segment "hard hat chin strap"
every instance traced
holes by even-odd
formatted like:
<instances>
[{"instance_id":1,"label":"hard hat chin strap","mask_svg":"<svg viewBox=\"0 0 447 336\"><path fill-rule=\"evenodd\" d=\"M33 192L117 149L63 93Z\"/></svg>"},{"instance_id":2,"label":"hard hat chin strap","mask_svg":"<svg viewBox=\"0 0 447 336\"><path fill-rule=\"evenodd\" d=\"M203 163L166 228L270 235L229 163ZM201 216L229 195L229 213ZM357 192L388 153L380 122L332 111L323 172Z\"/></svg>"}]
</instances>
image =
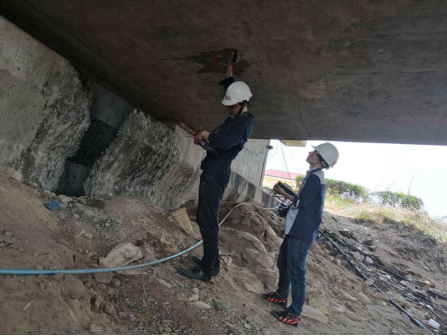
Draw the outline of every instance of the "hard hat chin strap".
<instances>
[{"instance_id":1,"label":"hard hat chin strap","mask_svg":"<svg viewBox=\"0 0 447 336\"><path fill-rule=\"evenodd\" d=\"M241 106L237 114L234 118L235 118L239 117L242 113L244 108L244 106L246 102L247 101L244 101L238 104Z\"/></svg>"}]
</instances>

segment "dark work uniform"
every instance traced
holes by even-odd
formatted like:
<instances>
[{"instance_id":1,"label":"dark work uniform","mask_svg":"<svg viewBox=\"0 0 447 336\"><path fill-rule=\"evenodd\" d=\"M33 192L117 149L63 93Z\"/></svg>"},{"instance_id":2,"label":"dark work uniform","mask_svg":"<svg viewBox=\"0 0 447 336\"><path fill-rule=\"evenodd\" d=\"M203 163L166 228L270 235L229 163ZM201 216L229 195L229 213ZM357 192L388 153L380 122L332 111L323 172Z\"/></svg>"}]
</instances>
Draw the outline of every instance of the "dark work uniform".
<instances>
[{"instance_id":1,"label":"dark work uniform","mask_svg":"<svg viewBox=\"0 0 447 336\"><path fill-rule=\"evenodd\" d=\"M220 263L218 250L219 234L218 217L220 205L225 190L229 182L231 173L231 164L238 154L243 148L252 132L254 116L247 112L237 117L233 118L229 117L225 122L209 135L209 145L220 153L218 156L207 155L200 166L203 172L200 178L199 198L199 202L197 210L197 221L201 231L203 242L204 255L202 259L202 270L209 275L214 267L219 267Z\"/></svg>"}]
</instances>

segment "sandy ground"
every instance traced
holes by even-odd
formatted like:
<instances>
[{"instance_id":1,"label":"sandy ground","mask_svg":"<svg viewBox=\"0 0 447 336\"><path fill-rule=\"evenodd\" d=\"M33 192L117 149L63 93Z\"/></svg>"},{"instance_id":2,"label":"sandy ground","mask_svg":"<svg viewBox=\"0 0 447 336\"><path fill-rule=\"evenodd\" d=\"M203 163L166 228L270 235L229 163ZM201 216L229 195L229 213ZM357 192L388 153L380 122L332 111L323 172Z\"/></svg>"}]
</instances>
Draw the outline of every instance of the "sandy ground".
<instances>
[{"instance_id":1,"label":"sandy ground","mask_svg":"<svg viewBox=\"0 0 447 336\"><path fill-rule=\"evenodd\" d=\"M261 293L275 290L277 279L276 261L283 222L276 214L248 206L241 206L232 213L221 229L222 271L208 283L186 279L176 272L178 267L193 266L191 255L201 255L201 248L173 260L129 274L21 276L0 276L0 334L84 334L88 333L173 334L425 334L423 330L417 327L403 314L384 300L373 296L375 291L344 266L343 259L335 254L325 241L319 240L310 251L307 267L307 303L317 308L313 318L304 316L299 328L290 327L274 320L269 311L280 309L262 299ZM194 244L196 240L188 236L169 213L153 206L144 200L125 197L73 198L63 210L51 212L42 204L58 197L46 191L39 191L4 174L0 174L0 238L1 268L46 269L97 268L100 262L117 244L130 242L140 248L145 257L137 262L146 262L173 254ZM440 291L447 292L445 272L445 251L440 247L418 238L418 233L395 223L379 223L357 224L346 215L329 204L325 213L322 226L341 237L339 230L353 232L360 241L373 239L378 249L372 254L389 267L411 275L413 282L428 281ZM415 303L404 299L406 308L419 319L434 317L428 311L417 307ZM184 205L194 226L195 202L191 201ZM447 311L447 301L433 299L433 306L441 312ZM402 285L382 275L389 288ZM224 203L220 215L225 215L233 205ZM370 266L371 274L381 275ZM369 267L359 261L367 272Z\"/></svg>"}]
</instances>

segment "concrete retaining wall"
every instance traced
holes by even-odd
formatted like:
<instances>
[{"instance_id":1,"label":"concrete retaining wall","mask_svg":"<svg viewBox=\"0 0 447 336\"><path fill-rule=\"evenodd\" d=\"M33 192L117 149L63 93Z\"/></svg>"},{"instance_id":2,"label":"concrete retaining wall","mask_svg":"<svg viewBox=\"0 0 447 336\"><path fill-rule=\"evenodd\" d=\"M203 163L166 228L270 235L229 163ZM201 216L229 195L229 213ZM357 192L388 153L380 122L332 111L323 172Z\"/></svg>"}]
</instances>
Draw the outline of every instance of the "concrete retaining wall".
<instances>
[{"instance_id":1,"label":"concrete retaining wall","mask_svg":"<svg viewBox=\"0 0 447 336\"><path fill-rule=\"evenodd\" d=\"M0 165L13 167L21 172L24 179L38 183L47 189L55 190L63 171L66 158L73 155L90 123L89 107L90 103L89 94L84 89L77 71L67 61L27 35L16 27L0 17Z\"/></svg>"},{"instance_id":2,"label":"concrete retaining wall","mask_svg":"<svg viewBox=\"0 0 447 336\"><path fill-rule=\"evenodd\" d=\"M23 180L38 183L42 188L72 196L91 195L124 194L145 198L166 209L174 209L190 199L197 199L201 162L206 152L194 144L192 139L180 126L168 127L152 118L146 113L137 109L90 78L88 74L76 69L67 61L27 35L16 27L0 17L0 166L13 167L23 175ZM268 145L268 140L250 140L234 162L231 180L224 197L236 201L251 201L268 206L275 205L275 201L260 189Z\"/></svg>"}]
</instances>

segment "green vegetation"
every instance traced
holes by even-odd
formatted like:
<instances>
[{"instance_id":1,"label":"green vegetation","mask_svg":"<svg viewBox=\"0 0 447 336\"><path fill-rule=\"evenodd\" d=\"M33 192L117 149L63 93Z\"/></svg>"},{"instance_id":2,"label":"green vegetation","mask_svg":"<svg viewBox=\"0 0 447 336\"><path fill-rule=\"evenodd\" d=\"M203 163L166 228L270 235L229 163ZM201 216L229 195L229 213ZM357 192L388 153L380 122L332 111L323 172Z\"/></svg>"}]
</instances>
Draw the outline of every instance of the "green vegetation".
<instances>
[{"instance_id":1,"label":"green vegetation","mask_svg":"<svg viewBox=\"0 0 447 336\"><path fill-rule=\"evenodd\" d=\"M424 211L424 205L422 199L414 196L402 193L388 191L372 192L362 186L342 181L327 179L327 192L325 206L338 208L349 217L360 223L375 223L379 224L386 223L390 223L401 226L409 230L415 230L415 237L425 241L447 243L447 224L432 218ZM297 187L301 184L304 179L304 175L298 175L296 178Z\"/></svg>"},{"instance_id":2,"label":"green vegetation","mask_svg":"<svg viewBox=\"0 0 447 336\"><path fill-rule=\"evenodd\" d=\"M369 190L359 185L346 182L342 181L327 179L326 182L328 192L330 195L337 196L348 199L356 201L368 202L369 198Z\"/></svg>"},{"instance_id":3,"label":"green vegetation","mask_svg":"<svg viewBox=\"0 0 447 336\"><path fill-rule=\"evenodd\" d=\"M424 206L422 199L414 196L401 193L386 191L379 192L374 192L372 195L376 196L380 204L384 206L391 206L397 208L403 208L411 210L422 210Z\"/></svg>"},{"instance_id":4,"label":"green vegetation","mask_svg":"<svg viewBox=\"0 0 447 336\"><path fill-rule=\"evenodd\" d=\"M414 231L414 237L425 242L434 243L442 243L447 244L447 224L436 220L430 217L427 212L420 210L410 209L402 207L398 207L378 205L372 203L364 202L363 203L350 200L337 196L328 195L326 198L326 207L331 207L335 206L340 209L343 214L359 223L368 224L374 223L379 225L387 223L399 226L403 230Z\"/></svg>"}]
</instances>

